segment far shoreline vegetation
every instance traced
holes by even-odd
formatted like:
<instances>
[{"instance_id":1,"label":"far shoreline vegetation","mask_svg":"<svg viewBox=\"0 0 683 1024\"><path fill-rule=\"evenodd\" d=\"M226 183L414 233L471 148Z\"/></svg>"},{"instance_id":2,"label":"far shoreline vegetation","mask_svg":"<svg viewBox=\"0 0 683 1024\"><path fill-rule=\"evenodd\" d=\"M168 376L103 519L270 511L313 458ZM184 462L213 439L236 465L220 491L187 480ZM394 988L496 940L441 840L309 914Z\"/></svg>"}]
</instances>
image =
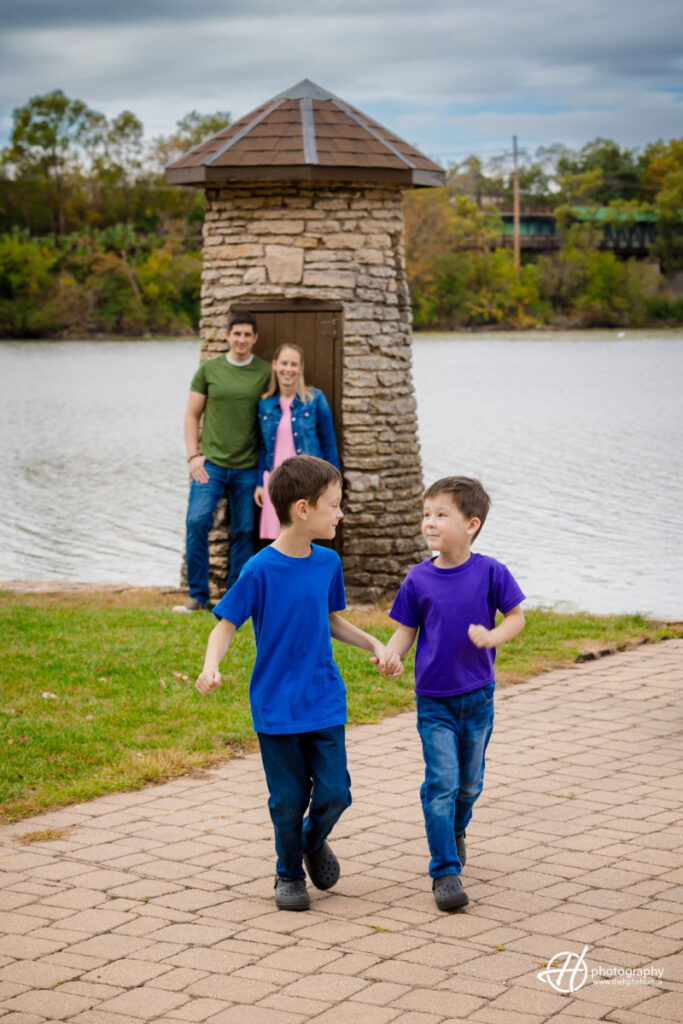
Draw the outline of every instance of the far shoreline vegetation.
<instances>
[{"instance_id":1,"label":"far shoreline vegetation","mask_svg":"<svg viewBox=\"0 0 683 1024\"><path fill-rule=\"evenodd\" d=\"M448 169L446 187L405 192L407 270L416 331L470 331L501 329L666 328L683 326L683 138L650 143L643 151L624 149L609 139L596 139L575 152L560 144L538 150L520 166L520 204L528 221L554 225L553 245L522 251L521 267L516 271L506 221L512 208L512 174L502 157L484 165L476 155ZM198 336L204 191L164 185L162 170L178 156L231 122L228 112L187 113L170 136L147 140L137 115L127 110L110 120L59 90L33 98L14 111L11 138L0 160L0 339L98 340L191 337ZM616 251L608 240L618 234L648 236L647 244Z\"/></svg>"}]
</instances>

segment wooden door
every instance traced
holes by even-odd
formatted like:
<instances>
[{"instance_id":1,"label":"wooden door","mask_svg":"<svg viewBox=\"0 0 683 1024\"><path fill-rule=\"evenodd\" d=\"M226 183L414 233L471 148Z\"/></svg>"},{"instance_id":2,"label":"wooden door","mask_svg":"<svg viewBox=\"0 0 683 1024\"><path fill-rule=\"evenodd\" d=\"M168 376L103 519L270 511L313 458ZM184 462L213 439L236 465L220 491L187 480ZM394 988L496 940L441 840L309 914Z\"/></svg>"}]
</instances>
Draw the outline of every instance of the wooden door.
<instances>
[{"instance_id":1,"label":"wooden door","mask_svg":"<svg viewBox=\"0 0 683 1024\"><path fill-rule=\"evenodd\" d=\"M257 319L259 340L254 352L261 358L270 361L275 350L282 344L297 344L304 352L306 382L322 391L327 399L332 410L340 459L344 458L341 413L343 370L343 315L341 306L337 304L306 303L284 301L280 303L268 302L248 304L236 304L230 312L252 312Z\"/></svg>"},{"instance_id":2,"label":"wooden door","mask_svg":"<svg viewBox=\"0 0 683 1024\"><path fill-rule=\"evenodd\" d=\"M276 349L282 344L296 344L303 349L306 382L322 391L327 399L332 410L337 444L341 463L343 468L342 396L343 382L343 310L340 304L290 301L274 302L266 302L234 305L230 312L253 313L257 321L259 339L254 351L262 359L270 361ZM319 541L322 545L333 547L341 557L343 550L343 521L333 542Z\"/></svg>"}]
</instances>

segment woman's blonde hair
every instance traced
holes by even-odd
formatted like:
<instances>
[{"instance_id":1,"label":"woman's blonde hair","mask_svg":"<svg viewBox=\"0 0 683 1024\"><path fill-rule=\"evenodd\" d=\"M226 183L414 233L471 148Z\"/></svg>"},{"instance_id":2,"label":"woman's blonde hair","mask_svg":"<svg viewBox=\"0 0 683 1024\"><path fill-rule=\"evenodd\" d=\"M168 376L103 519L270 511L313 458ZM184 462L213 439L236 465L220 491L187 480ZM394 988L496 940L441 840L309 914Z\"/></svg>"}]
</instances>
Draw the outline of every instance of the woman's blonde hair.
<instances>
[{"instance_id":1,"label":"woman's blonde hair","mask_svg":"<svg viewBox=\"0 0 683 1024\"><path fill-rule=\"evenodd\" d=\"M304 353L301 347L293 343L283 343L276 349L272 358L272 362L275 362L283 351L287 349L295 351L299 356L301 366L301 370L297 382L296 393L303 404L312 400L314 396L312 389L306 386L304 376ZM271 374L268 386L266 390L261 397L265 399L278 393L278 385L277 376L274 367L271 366Z\"/></svg>"}]
</instances>

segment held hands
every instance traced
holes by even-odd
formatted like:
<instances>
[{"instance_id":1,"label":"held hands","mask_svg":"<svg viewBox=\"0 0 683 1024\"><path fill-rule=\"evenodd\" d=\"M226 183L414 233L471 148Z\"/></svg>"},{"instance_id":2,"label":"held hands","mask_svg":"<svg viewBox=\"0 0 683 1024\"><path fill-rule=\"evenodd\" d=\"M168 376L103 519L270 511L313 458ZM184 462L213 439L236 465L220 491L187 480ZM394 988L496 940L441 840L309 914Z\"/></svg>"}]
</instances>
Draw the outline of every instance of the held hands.
<instances>
[{"instance_id":1,"label":"held hands","mask_svg":"<svg viewBox=\"0 0 683 1024\"><path fill-rule=\"evenodd\" d=\"M495 642L492 636L492 632L481 625L471 624L468 629L468 636L472 643L478 648L491 648L495 646Z\"/></svg>"},{"instance_id":2,"label":"held hands","mask_svg":"<svg viewBox=\"0 0 683 1024\"><path fill-rule=\"evenodd\" d=\"M203 671L198 678L195 685L200 694L207 695L221 685L221 676L219 670L215 669L211 671Z\"/></svg>"},{"instance_id":3,"label":"held hands","mask_svg":"<svg viewBox=\"0 0 683 1024\"><path fill-rule=\"evenodd\" d=\"M381 644L378 644L374 655L370 658L370 662L375 665L379 673L389 678L395 678L401 675L404 670L404 667L398 655Z\"/></svg>"},{"instance_id":4,"label":"held hands","mask_svg":"<svg viewBox=\"0 0 683 1024\"><path fill-rule=\"evenodd\" d=\"M189 463L190 472L193 480L201 484L208 483L210 478L209 475L204 467L205 459L204 455L196 455Z\"/></svg>"}]
</instances>

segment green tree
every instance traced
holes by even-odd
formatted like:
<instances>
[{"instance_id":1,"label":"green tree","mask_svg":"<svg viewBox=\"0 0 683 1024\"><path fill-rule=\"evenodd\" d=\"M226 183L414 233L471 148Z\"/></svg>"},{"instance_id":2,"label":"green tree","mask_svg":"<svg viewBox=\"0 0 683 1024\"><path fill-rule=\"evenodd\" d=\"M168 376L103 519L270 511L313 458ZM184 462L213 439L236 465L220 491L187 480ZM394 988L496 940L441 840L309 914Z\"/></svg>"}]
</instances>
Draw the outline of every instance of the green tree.
<instances>
[{"instance_id":1,"label":"green tree","mask_svg":"<svg viewBox=\"0 0 683 1024\"><path fill-rule=\"evenodd\" d=\"M667 274L672 274L683 267L683 137L666 142L660 141L647 148L645 155L647 165L644 175L645 182L655 191L654 204L658 220L655 252L659 256L663 271Z\"/></svg>"},{"instance_id":2,"label":"green tree","mask_svg":"<svg viewBox=\"0 0 683 1024\"><path fill-rule=\"evenodd\" d=\"M557 162L557 172L560 182L564 182L563 188L565 201L576 202L576 198L567 191L578 186L583 190L585 200L604 206L613 199L646 199L641 181L644 165L634 150L623 149L613 140L598 138L586 144L577 154L567 151L561 154Z\"/></svg>"},{"instance_id":3,"label":"green tree","mask_svg":"<svg viewBox=\"0 0 683 1024\"><path fill-rule=\"evenodd\" d=\"M19 176L39 178L44 183L46 203L51 210L55 237L65 231L65 179L75 155L75 150L95 124L94 113L82 101L69 99L60 89L44 95L33 97L27 104L14 110L13 115L14 125L10 138L11 145L3 152L3 161L12 164Z\"/></svg>"},{"instance_id":4,"label":"green tree","mask_svg":"<svg viewBox=\"0 0 683 1024\"><path fill-rule=\"evenodd\" d=\"M683 170L677 170L667 174L655 199L655 207L658 215L657 236L655 250L660 259L663 271L667 274L671 274L683 268Z\"/></svg>"}]
</instances>

